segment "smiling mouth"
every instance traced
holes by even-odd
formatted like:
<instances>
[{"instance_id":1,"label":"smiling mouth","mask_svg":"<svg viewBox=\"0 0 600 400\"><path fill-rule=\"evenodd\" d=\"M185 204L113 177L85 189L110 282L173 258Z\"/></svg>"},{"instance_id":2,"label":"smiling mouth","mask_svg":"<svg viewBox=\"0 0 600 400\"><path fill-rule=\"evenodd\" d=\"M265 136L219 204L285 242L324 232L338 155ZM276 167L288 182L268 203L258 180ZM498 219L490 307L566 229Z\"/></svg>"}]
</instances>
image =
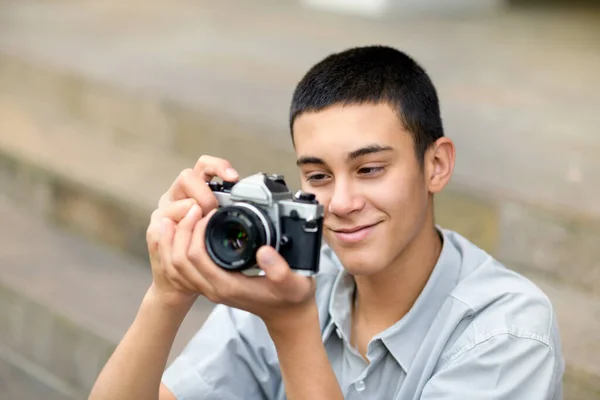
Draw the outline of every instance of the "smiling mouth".
<instances>
[{"instance_id":1,"label":"smiling mouth","mask_svg":"<svg viewBox=\"0 0 600 400\"><path fill-rule=\"evenodd\" d=\"M369 228L374 226L378 224L376 222L375 224L358 226L358 227L349 228L341 229L331 229L332 231L336 233L349 234L357 232L361 230Z\"/></svg>"},{"instance_id":2,"label":"smiling mouth","mask_svg":"<svg viewBox=\"0 0 600 400\"><path fill-rule=\"evenodd\" d=\"M330 229L333 233L338 241L346 243L356 243L361 242L367 238L372 232L375 226L381 222L377 222L377 223L369 225L364 225L350 228L340 229Z\"/></svg>"}]
</instances>

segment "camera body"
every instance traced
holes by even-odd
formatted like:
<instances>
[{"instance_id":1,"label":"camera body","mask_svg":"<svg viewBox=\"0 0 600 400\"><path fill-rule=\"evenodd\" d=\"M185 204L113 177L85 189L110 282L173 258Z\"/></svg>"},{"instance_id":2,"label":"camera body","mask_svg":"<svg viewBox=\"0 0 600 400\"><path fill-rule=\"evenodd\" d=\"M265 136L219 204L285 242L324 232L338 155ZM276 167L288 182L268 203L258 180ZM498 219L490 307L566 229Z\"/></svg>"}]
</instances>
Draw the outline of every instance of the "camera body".
<instances>
[{"instance_id":1,"label":"camera body","mask_svg":"<svg viewBox=\"0 0 600 400\"><path fill-rule=\"evenodd\" d=\"M240 271L249 277L264 274L256 262L256 252L263 245L270 245L278 251L296 273L311 276L318 272L323 228L323 206L317 202L314 194L301 191L292 194L288 188L282 175L258 173L242 179L235 183L229 182L209 182L208 184L218 201L218 209L208 222L205 237L206 250L214 263L227 270Z\"/></svg>"}]
</instances>

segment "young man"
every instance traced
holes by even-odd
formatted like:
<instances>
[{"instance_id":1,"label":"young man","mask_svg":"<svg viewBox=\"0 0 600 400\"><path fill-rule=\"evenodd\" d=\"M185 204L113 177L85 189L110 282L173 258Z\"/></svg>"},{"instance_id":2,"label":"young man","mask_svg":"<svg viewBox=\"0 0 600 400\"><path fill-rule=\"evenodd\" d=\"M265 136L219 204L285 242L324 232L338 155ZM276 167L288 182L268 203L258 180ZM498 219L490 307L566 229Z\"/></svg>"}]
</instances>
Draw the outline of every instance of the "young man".
<instances>
[{"instance_id":1,"label":"young man","mask_svg":"<svg viewBox=\"0 0 600 400\"><path fill-rule=\"evenodd\" d=\"M352 49L330 56L314 66L298 84L291 103L290 128L305 191L313 192L325 209L323 247L319 274L314 279L295 274L273 248L262 247L256 257L266 276L254 278L227 272L212 263L204 247L204 228L217 202L204 183L217 175L228 182L239 178L228 161L202 156L193 170L184 171L161 200L147 233L154 280L133 324L100 375L90 398L97 399L311 399L524 399L528 400L561 399L564 366L556 320L549 300L532 282L509 270L457 233L435 226L432 199L450 181L456 153L452 141L444 136L436 91L425 71L405 54L388 47L374 46ZM219 304L186 349L163 374L167 357L180 323L199 294Z\"/></svg>"}]
</instances>

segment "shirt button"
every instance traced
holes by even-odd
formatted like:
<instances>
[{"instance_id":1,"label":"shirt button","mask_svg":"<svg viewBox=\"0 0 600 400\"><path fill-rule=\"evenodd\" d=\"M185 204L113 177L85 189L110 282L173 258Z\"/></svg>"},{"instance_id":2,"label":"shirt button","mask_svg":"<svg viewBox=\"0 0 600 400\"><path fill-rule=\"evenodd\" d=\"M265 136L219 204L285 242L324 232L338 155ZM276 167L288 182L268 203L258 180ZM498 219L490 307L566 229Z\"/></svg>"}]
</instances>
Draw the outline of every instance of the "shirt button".
<instances>
[{"instance_id":1,"label":"shirt button","mask_svg":"<svg viewBox=\"0 0 600 400\"><path fill-rule=\"evenodd\" d=\"M365 390L366 386L364 382L364 381L361 380L355 383L355 387L358 392L361 392Z\"/></svg>"}]
</instances>

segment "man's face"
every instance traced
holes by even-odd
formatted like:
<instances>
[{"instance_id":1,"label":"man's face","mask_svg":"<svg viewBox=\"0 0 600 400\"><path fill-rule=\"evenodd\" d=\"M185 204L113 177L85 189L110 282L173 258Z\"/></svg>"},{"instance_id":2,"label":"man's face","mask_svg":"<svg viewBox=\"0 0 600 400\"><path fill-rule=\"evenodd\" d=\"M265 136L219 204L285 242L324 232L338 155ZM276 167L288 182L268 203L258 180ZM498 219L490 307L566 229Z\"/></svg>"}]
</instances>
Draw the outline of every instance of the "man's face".
<instances>
[{"instance_id":1,"label":"man's face","mask_svg":"<svg viewBox=\"0 0 600 400\"><path fill-rule=\"evenodd\" d=\"M424 176L417 160L412 135L405 131L393 110L386 104L366 105L334 106L319 112L301 114L294 123L294 142L301 174L303 190L314 193L325 210L324 237L349 272L356 275L369 275L382 270L394 262L414 236L422 229L427 212L428 191Z\"/></svg>"}]
</instances>

